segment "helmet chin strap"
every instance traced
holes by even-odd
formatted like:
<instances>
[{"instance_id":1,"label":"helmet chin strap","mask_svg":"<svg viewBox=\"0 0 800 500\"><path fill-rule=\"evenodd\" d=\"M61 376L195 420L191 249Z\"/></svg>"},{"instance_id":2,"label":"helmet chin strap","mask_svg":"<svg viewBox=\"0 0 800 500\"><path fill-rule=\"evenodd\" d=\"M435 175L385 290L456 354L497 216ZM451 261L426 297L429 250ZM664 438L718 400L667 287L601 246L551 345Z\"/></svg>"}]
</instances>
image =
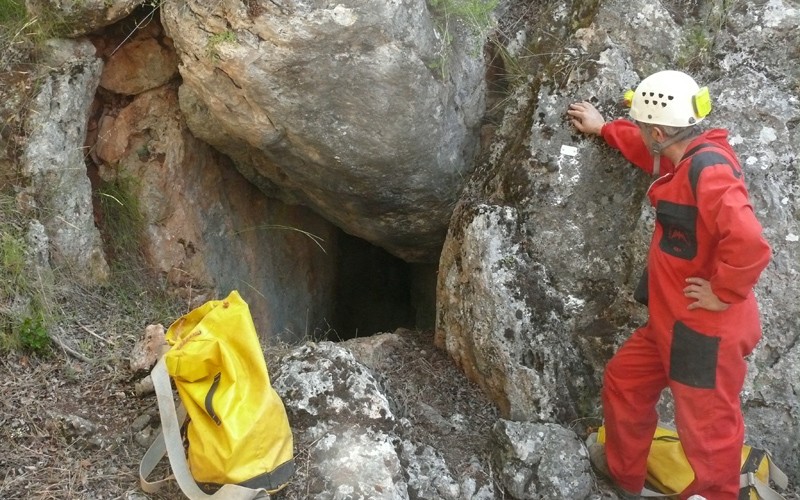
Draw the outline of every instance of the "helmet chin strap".
<instances>
[{"instance_id":1,"label":"helmet chin strap","mask_svg":"<svg viewBox=\"0 0 800 500\"><path fill-rule=\"evenodd\" d=\"M678 133L661 143L655 142L650 149L654 158L653 171L653 176L658 177L660 173L660 162L662 151L671 145L688 137L693 132L693 127L686 127Z\"/></svg>"}]
</instances>

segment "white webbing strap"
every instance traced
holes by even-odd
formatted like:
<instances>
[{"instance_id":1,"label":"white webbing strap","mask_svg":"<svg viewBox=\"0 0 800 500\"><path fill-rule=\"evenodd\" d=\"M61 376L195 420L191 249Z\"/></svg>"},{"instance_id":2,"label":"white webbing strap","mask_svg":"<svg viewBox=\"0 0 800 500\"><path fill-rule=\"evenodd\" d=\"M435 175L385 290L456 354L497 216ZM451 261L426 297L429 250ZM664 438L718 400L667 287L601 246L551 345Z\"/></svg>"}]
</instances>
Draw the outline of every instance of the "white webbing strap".
<instances>
[{"instance_id":1,"label":"white webbing strap","mask_svg":"<svg viewBox=\"0 0 800 500\"><path fill-rule=\"evenodd\" d=\"M174 403L170 380L163 356L154 367L151 375L156 392L162 428L155 440L145 454L140 464L140 483L143 490L148 493L153 493L174 477L181 490L189 500L239 500L270 499L269 494L264 489L253 489L233 484L227 484L211 495L203 492L194 480L189 469L180 433L180 426L185 416L185 410L181 406L180 419ZM166 452L173 475L158 481L148 482L147 478Z\"/></svg>"},{"instance_id":2,"label":"white webbing strap","mask_svg":"<svg viewBox=\"0 0 800 500\"><path fill-rule=\"evenodd\" d=\"M782 489L786 489L788 486L788 477L778 466L774 464L771 454L767 451L767 455L769 466L769 470L770 480Z\"/></svg>"},{"instance_id":3,"label":"white webbing strap","mask_svg":"<svg viewBox=\"0 0 800 500\"><path fill-rule=\"evenodd\" d=\"M668 493L662 493L645 487L639 494L640 497L647 498L660 498L673 497L677 495L673 493L666 494Z\"/></svg>"},{"instance_id":4,"label":"white webbing strap","mask_svg":"<svg viewBox=\"0 0 800 500\"><path fill-rule=\"evenodd\" d=\"M740 488L754 487L760 500L785 500L785 498L763 481L756 477L754 473L748 473L740 475ZM788 484L788 477L787 481L782 485L776 482L780 487L785 488ZM786 478L785 474L777 468L779 474ZM782 479L778 478L778 482Z\"/></svg>"}]
</instances>

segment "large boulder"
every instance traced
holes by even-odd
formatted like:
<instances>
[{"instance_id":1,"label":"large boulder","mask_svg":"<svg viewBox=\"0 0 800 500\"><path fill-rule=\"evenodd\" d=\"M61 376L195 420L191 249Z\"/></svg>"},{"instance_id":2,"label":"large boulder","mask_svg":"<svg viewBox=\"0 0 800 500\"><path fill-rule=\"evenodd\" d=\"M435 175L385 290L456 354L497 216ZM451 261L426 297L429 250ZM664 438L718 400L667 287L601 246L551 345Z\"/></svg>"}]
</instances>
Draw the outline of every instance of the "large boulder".
<instances>
[{"instance_id":1,"label":"large boulder","mask_svg":"<svg viewBox=\"0 0 800 500\"><path fill-rule=\"evenodd\" d=\"M571 339L576 326L574 316L584 309L587 298L567 295L567 291L559 287L568 277L551 278L551 270L534 262L531 252L533 248L523 215L512 207L466 203L459 206L453 218L454 229L449 236L442 254L438 288L437 344L448 351L465 373L482 387L498 406L505 417L515 420L567 422L581 415L581 394L592 393L596 387L588 377L579 353ZM541 232L543 237L560 235L578 233Z\"/></svg>"},{"instance_id":2,"label":"large boulder","mask_svg":"<svg viewBox=\"0 0 800 500\"><path fill-rule=\"evenodd\" d=\"M489 431L494 413L478 391L471 391L467 380L459 373L448 369L451 364L440 351L433 349L423 334L400 329L394 333L354 339L338 344L329 342L307 343L282 357L273 368L272 381L285 404L300 459L309 467L299 469L286 494L292 498L334 499L338 498L395 500L421 498L449 500L490 500L498 497L482 452L489 443ZM446 393L434 396L437 386L446 388ZM427 373L426 368L437 368L436 374Z\"/></svg>"},{"instance_id":3,"label":"large boulder","mask_svg":"<svg viewBox=\"0 0 800 500\"><path fill-rule=\"evenodd\" d=\"M304 203L341 228L408 261L434 261L438 255L452 208L472 163L477 131L484 107L483 62L479 32L466 28L452 14L445 22L434 18L423 0L380 3L351 0L335 4L299 1L251 3L226 0L209 3L190 1L164 2L163 21L178 51L183 82L180 93L181 108L193 133L232 158L243 175L265 192L288 201Z\"/></svg>"},{"instance_id":4,"label":"large boulder","mask_svg":"<svg viewBox=\"0 0 800 500\"><path fill-rule=\"evenodd\" d=\"M108 36L94 37L106 62L100 83L101 87L117 94L134 95L162 86L178 76L177 55L169 38L164 35L159 22L152 21L145 27L137 30L120 40Z\"/></svg>"},{"instance_id":5,"label":"large boulder","mask_svg":"<svg viewBox=\"0 0 800 500\"><path fill-rule=\"evenodd\" d=\"M585 446L574 432L556 424L539 424L527 422L514 422L501 419L495 423L491 432L496 445L492 451L492 460L499 480L511 497L517 499L532 499L571 500L587 498L592 492L593 480Z\"/></svg>"}]
</instances>

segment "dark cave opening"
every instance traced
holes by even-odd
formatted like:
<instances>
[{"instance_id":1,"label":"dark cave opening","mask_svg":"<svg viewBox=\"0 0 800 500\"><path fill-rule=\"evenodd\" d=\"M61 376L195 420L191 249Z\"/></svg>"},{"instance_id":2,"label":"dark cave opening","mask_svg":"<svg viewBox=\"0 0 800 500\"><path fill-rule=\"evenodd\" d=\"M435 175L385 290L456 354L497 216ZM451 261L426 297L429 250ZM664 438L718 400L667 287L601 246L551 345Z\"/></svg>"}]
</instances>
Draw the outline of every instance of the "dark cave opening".
<instances>
[{"instance_id":1,"label":"dark cave opening","mask_svg":"<svg viewBox=\"0 0 800 500\"><path fill-rule=\"evenodd\" d=\"M433 329L435 320L436 264L414 264L406 262L359 238L342 233L338 239L338 258L334 309L330 324L331 329L336 332L330 340L343 340L386 332L392 332L399 328L426 330Z\"/></svg>"}]
</instances>

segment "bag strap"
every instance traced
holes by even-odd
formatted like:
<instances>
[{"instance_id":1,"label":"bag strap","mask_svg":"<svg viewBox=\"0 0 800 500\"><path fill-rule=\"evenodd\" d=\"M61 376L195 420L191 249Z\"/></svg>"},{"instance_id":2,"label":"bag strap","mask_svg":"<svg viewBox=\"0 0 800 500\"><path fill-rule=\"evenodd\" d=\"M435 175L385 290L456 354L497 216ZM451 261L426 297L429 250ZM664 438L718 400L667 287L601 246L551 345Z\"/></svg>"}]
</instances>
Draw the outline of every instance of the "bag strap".
<instances>
[{"instance_id":1,"label":"bag strap","mask_svg":"<svg viewBox=\"0 0 800 500\"><path fill-rule=\"evenodd\" d=\"M769 484L756 477L755 472L741 473L740 480L740 488L746 488L751 487L755 489L760 500L785 500L785 498L769 486ZM774 464L770 454L766 451L766 457L768 461L769 469L769 479L782 489L788 488L788 477L783 471Z\"/></svg>"},{"instance_id":2,"label":"bag strap","mask_svg":"<svg viewBox=\"0 0 800 500\"><path fill-rule=\"evenodd\" d=\"M752 473L740 475L740 488L747 488L751 487L755 489L759 499L762 500L785 500L785 498L764 482L759 479Z\"/></svg>"},{"instance_id":3,"label":"bag strap","mask_svg":"<svg viewBox=\"0 0 800 500\"><path fill-rule=\"evenodd\" d=\"M757 477L752 473L745 473L740 475L740 489L751 487L756 490L759 500L787 500L780 494L766 483ZM770 479L774 481L776 485L784 489L788 486L788 477L769 459ZM671 493L661 493L646 487L638 494L643 498L658 498L673 497L677 494Z\"/></svg>"},{"instance_id":4,"label":"bag strap","mask_svg":"<svg viewBox=\"0 0 800 500\"><path fill-rule=\"evenodd\" d=\"M774 482L778 486L782 489L786 489L789 483L788 476L773 462L771 454L767 452L769 467L770 480Z\"/></svg>"},{"instance_id":5,"label":"bag strap","mask_svg":"<svg viewBox=\"0 0 800 500\"><path fill-rule=\"evenodd\" d=\"M676 493L662 493L645 487L639 494L640 497L647 498L671 498L676 496Z\"/></svg>"},{"instance_id":6,"label":"bag strap","mask_svg":"<svg viewBox=\"0 0 800 500\"><path fill-rule=\"evenodd\" d=\"M173 398L171 385L163 355L152 371L151 375L156 392L162 429L140 462L140 483L143 490L148 493L153 493L174 476L181 490L189 500L265 500L271 498L265 489L253 489L234 484L226 484L211 496L200 489L190 472L180 434L180 426L187 413L181 404L180 419ZM147 478L166 452L173 475L158 481L148 482Z\"/></svg>"}]
</instances>

